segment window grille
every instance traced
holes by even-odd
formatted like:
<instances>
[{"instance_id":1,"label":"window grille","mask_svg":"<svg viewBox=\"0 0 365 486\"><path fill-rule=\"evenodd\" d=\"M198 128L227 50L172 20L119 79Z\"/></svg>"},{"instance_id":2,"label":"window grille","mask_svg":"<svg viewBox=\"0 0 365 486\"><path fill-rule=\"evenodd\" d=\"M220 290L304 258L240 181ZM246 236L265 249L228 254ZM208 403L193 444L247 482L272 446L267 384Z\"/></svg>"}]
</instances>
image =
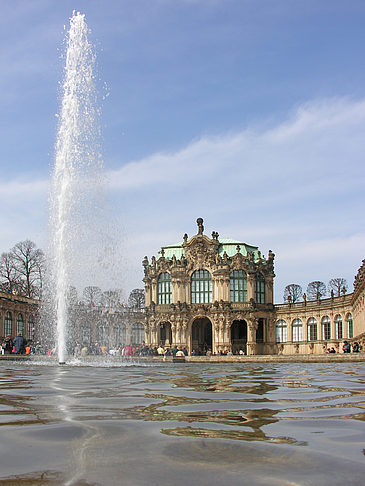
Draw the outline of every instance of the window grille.
<instances>
[{"instance_id":1,"label":"window grille","mask_svg":"<svg viewBox=\"0 0 365 486\"><path fill-rule=\"evenodd\" d=\"M192 274L191 281L191 304L204 303L210 303L212 300L212 285L211 274L206 270L197 270Z\"/></svg>"}]
</instances>

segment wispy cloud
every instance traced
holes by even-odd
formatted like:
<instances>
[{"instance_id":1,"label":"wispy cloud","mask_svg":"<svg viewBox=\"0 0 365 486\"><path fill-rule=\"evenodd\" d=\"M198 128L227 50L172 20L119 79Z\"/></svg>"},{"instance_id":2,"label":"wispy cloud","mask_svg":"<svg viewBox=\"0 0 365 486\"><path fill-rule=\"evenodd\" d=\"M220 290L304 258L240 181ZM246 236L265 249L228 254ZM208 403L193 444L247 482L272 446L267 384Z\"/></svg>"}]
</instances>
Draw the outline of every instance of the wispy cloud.
<instances>
[{"instance_id":1,"label":"wispy cloud","mask_svg":"<svg viewBox=\"0 0 365 486\"><path fill-rule=\"evenodd\" d=\"M204 216L207 235L213 229L218 231L222 237L231 237L259 246L265 254L271 248L277 255L277 294L279 298L285 285L292 282L304 283L312 279L343 276L351 282L363 256L365 233L359 223L362 219L365 206L363 156L365 152L365 101L340 98L311 102L299 107L284 120L268 127L266 123L249 127L241 132L201 138L178 151L153 154L145 159L130 162L118 170L107 171L108 184L107 191L111 213L122 217L124 229L118 229L121 236L123 232L123 252L129 276L123 278L131 288L142 286L141 258L155 254L161 245L181 240L183 233L195 234L195 218ZM2 212L2 252L6 250L20 239L40 237L44 241L47 219L45 212L49 180L23 180L0 181L0 202L7 210Z\"/></svg>"},{"instance_id":2,"label":"wispy cloud","mask_svg":"<svg viewBox=\"0 0 365 486\"><path fill-rule=\"evenodd\" d=\"M204 137L173 153L159 153L138 161L131 162L118 170L110 172L111 188L115 190L136 190L145 191L147 187L154 187L168 184L173 187L194 183L200 184L204 180L213 181L220 186L226 181L235 188L242 184L249 184L248 191L258 185L276 190L273 180L287 183L290 197L290 183L295 181L296 186L305 184L313 192L318 184L318 178L323 177L329 180L340 174L347 174L345 180L341 179L341 183L350 184L358 182L358 173L355 178L348 170L361 167L365 144L365 140L362 136L365 128L365 100L353 101L342 98L308 103L298 108L287 120L272 127L261 130L259 126L236 133L213 137Z\"/></svg>"}]
</instances>

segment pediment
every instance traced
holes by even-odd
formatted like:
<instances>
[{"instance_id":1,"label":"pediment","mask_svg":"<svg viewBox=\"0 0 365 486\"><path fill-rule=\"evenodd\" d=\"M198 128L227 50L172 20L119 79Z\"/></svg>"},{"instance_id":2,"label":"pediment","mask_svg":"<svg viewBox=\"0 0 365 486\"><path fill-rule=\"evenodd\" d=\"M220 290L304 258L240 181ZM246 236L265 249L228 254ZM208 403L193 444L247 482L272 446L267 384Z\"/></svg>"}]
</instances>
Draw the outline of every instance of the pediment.
<instances>
[{"instance_id":1,"label":"pediment","mask_svg":"<svg viewBox=\"0 0 365 486\"><path fill-rule=\"evenodd\" d=\"M197 235L183 245L187 260L189 266L193 265L212 266L215 262L216 255L218 251L218 247L219 245L218 241L210 239L210 238L204 235Z\"/></svg>"}]
</instances>

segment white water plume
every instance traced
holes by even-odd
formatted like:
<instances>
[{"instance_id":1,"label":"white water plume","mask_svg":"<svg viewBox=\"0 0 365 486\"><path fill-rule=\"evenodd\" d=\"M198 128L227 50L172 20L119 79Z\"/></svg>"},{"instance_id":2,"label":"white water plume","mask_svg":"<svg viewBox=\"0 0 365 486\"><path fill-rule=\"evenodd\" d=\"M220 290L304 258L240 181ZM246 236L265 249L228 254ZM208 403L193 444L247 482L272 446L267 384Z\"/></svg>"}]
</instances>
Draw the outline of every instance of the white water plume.
<instances>
[{"instance_id":1,"label":"white water plume","mask_svg":"<svg viewBox=\"0 0 365 486\"><path fill-rule=\"evenodd\" d=\"M75 284L75 279L80 270L85 255L92 253L90 237L97 239L97 230L93 223L100 207L99 202L102 190L102 164L100 146L99 112L95 78L95 54L92 46L88 39L89 30L83 14L74 13L70 21L70 28L68 33L64 75L62 87L62 102L59 118L58 133L55 150L55 159L50 200L51 266L51 284L53 307L53 318L56 322L57 334L56 344L59 362L64 362L66 358L66 337L68 321L67 296L70 286ZM89 261L89 268L93 264Z\"/></svg>"}]
</instances>

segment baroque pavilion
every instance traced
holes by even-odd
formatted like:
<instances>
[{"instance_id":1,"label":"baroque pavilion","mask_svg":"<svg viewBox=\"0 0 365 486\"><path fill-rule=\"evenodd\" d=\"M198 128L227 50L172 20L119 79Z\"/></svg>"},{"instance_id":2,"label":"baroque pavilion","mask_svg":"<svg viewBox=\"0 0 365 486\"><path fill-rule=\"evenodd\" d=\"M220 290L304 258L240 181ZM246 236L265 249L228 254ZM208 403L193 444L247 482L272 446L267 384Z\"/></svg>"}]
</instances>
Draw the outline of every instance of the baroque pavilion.
<instances>
[{"instance_id":1,"label":"baroque pavilion","mask_svg":"<svg viewBox=\"0 0 365 486\"><path fill-rule=\"evenodd\" d=\"M211 238L204 234L203 218L197 218L198 233L190 239L186 233L181 243L164 246L150 262L146 256L143 261L145 292L145 341L152 345L157 345L185 347L189 353L206 353L243 352L248 355L263 354L321 354L329 347L334 347L338 353L344 340L359 340L361 345L365 336L365 267L364 262L355 279L354 292L327 299L307 300L297 303L273 304L274 270L274 254L270 249L266 259L257 247L236 240L219 238L219 234L213 230Z\"/></svg>"}]
</instances>

